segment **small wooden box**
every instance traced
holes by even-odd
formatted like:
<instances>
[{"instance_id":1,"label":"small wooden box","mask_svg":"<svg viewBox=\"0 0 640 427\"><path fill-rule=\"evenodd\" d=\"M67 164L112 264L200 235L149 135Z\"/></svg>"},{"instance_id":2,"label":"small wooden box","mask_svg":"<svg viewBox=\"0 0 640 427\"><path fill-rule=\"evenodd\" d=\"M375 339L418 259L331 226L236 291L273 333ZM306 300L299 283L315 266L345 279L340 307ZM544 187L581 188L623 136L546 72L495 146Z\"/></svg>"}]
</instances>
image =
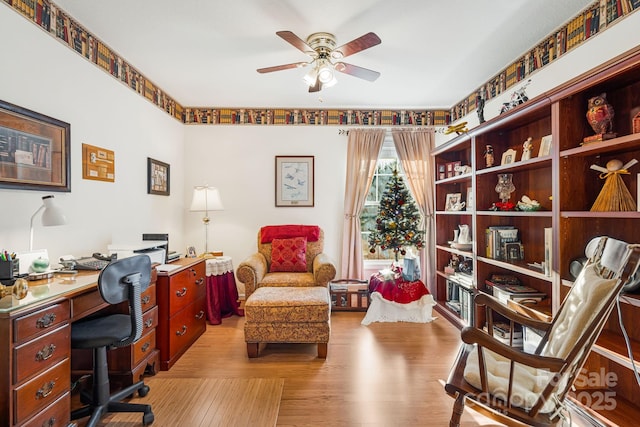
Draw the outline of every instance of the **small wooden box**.
<instances>
[{"instance_id":1,"label":"small wooden box","mask_svg":"<svg viewBox=\"0 0 640 427\"><path fill-rule=\"evenodd\" d=\"M331 301L331 309L334 311L366 311L369 305L370 301L368 286L368 281L353 279L343 279L330 282L329 286Z\"/></svg>"}]
</instances>

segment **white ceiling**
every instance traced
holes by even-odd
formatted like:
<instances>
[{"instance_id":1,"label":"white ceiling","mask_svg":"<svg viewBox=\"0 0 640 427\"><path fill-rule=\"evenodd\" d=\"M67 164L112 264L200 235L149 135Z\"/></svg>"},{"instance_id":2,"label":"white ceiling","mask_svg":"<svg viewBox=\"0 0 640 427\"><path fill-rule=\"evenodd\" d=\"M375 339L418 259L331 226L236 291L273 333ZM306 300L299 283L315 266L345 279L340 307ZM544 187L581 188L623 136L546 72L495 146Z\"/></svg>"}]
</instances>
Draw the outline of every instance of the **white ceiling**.
<instances>
[{"instance_id":1,"label":"white ceiling","mask_svg":"<svg viewBox=\"0 0 640 427\"><path fill-rule=\"evenodd\" d=\"M450 107L464 98L591 3L593 0L434 0L170 0L54 0L57 4L89 31L109 46L183 106L220 107L382 108L433 109ZM381 44L346 58L345 62L378 71L382 74L374 83L338 73L338 84L314 94L308 92L301 80L307 69L293 69L266 74L256 73L257 68L308 60L309 58L276 35L278 30L290 30L303 39L313 32L329 32L335 35L339 46L372 30L382 39Z\"/></svg>"}]
</instances>

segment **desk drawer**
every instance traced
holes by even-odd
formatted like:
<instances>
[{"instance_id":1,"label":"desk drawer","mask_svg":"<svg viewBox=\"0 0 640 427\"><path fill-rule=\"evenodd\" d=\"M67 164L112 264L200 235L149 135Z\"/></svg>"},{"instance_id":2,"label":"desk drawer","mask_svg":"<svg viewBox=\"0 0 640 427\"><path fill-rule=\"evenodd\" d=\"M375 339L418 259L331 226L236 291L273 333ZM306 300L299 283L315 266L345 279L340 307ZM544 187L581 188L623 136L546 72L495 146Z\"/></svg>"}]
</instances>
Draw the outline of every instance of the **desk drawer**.
<instances>
[{"instance_id":1,"label":"desk drawer","mask_svg":"<svg viewBox=\"0 0 640 427\"><path fill-rule=\"evenodd\" d=\"M67 427L70 420L70 393L66 393L58 399L58 400L38 414L22 426L24 427Z\"/></svg>"},{"instance_id":2,"label":"desk drawer","mask_svg":"<svg viewBox=\"0 0 640 427\"><path fill-rule=\"evenodd\" d=\"M14 343L19 344L43 334L68 321L70 317L69 301L65 301L52 305L46 308L18 318L14 320Z\"/></svg>"},{"instance_id":3,"label":"desk drawer","mask_svg":"<svg viewBox=\"0 0 640 427\"><path fill-rule=\"evenodd\" d=\"M39 372L41 372L68 357L70 352L70 326L67 324L60 328L19 347L14 348L14 356L13 383L17 384Z\"/></svg>"},{"instance_id":4,"label":"desk drawer","mask_svg":"<svg viewBox=\"0 0 640 427\"><path fill-rule=\"evenodd\" d=\"M149 285L147 289L141 294L141 303L142 311L145 312L151 308L156 306L156 287L155 283Z\"/></svg>"},{"instance_id":5,"label":"desk drawer","mask_svg":"<svg viewBox=\"0 0 640 427\"><path fill-rule=\"evenodd\" d=\"M14 390L14 410L16 423L21 423L33 414L44 408L50 404L63 394L69 392L70 386L70 372L69 359L67 358L49 370L41 374L30 381Z\"/></svg>"},{"instance_id":6,"label":"desk drawer","mask_svg":"<svg viewBox=\"0 0 640 427\"><path fill-rule=\"evenodd\" d=\"M201 298L193 304L187 307L170 320L169 336L170 346L170 355L172 359L176 353L186 350L189 346L197 337L203 333L206 328L206 322L204 305L205 299Z\"/></svg>"},{"instance_id":7,"label":"desk drawer","mask_svg":"<svg viewBox=\"0 0 640 427\"><path fill-rule=\"evenodd\" d=\"M178 273L171 278L169 293L169 300L170 308L169 315L172 316L179 312L194 301L200 298L206 294L206 289L204 272L204 268L189 268ZM198 270L202 270L202 274L198 275Z\"/></svg>"},{"instance_id":8,"label":"desk drawer","mask_svg":"<svg viewBox=\"0 0 640 427\"><path fill-rule=\"evenodd\" d=\"M77 296L72 299L72 307L71 311L73 319L80 319L88 316L110 305L104 301L97 288L90 292Z\"/></svg>"}]
</instances>

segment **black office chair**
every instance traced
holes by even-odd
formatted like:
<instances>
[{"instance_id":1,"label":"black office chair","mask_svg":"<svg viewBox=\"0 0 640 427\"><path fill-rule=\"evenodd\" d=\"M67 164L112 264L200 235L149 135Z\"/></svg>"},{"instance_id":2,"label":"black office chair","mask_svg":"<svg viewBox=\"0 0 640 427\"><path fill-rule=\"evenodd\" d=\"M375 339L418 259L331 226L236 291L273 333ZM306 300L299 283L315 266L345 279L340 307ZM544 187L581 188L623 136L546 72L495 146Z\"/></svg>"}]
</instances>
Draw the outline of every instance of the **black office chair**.
<instances>
[{"instance_id":1,"label":"black office chair","mask_svg":"<svg viewBox=\"0 0 640 427\"><path fill-rule=\"evenodd\" d=\"M148 255L139 255L111 262L101 271L98 280L98 288L103 299L110 304L117 304L128 300L130 314L112 314L79 321L72 324L71 333L71 347L78 349L93 349L93 363L92 394L85 393L80 400L88 405L71 412L71 419L78 419L91 415L86 427L95 427L103 415L112 412L143 412L143 425L149 425L155 420L151 405L119 402L124 398L137 392L142 397L148 393L149 387L140 381L112 395L110 393L107 358L107 348L127 346L139 338L143 329L141 301L140 294L150 285L151 265Z\"/></svg>"}]
</instances>

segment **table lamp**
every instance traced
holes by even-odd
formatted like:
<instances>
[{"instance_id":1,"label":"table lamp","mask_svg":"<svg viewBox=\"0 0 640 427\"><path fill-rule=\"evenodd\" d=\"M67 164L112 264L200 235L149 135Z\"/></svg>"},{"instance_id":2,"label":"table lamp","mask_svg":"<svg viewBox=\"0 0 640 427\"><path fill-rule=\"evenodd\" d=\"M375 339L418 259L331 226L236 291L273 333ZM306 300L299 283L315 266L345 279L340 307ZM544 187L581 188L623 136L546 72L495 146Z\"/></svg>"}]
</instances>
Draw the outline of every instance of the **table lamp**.
<instances>
[{"instance_id":1,"label":"table lamp","mask_svg":"<svg viewBox=\"0 0 640 427\"><path fill-rule=\"evenodd\" d=\"M41 221L43 226L57 226L66 224L66 217L60 208L55 204L53 195L42 196L43 203L32 216L30 222L30 236L29 251L33 251L34 218L42 211Z\"/></svg>"},{"instance_id":2,"label":"table lamp","mask_svg":"<svg viewBox=\"0 0 640 427\"><path fill-rule=\"evenodd\" d=\"M205 227L205 250L202 256L205 257L209 255L208 246L208 226L210 222L209 211L220 211L224 209L218 189L215 187L210 187L207 185L202 186L195 186L194 189L193 196L190 208L190 211L199 212L206 212L202 220Z\"/></svg>"}]
</instances>

